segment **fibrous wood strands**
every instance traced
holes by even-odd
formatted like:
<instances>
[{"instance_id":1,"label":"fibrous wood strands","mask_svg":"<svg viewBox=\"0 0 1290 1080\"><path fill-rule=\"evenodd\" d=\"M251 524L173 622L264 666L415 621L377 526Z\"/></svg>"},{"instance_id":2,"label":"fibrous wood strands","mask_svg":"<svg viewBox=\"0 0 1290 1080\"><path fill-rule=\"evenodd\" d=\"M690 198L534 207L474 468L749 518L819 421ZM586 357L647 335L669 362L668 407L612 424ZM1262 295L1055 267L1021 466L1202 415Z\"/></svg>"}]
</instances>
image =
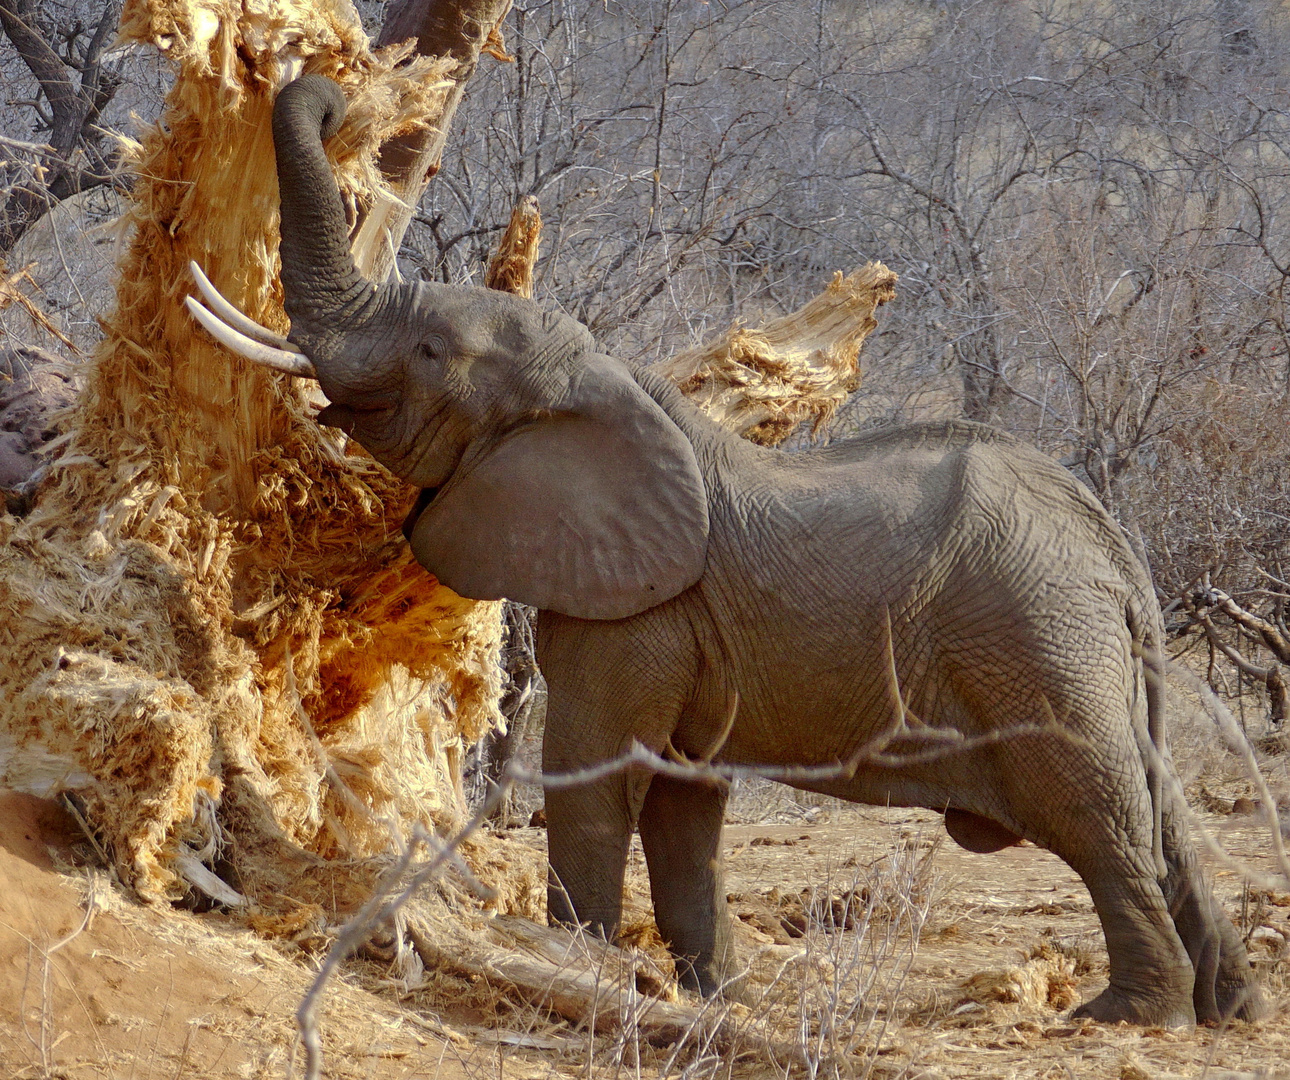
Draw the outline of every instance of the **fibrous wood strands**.
<instances>
[{"instance_id":1,"label":"fibrous wood strands","mask_svg":"<svg viewBox=\"0 0 1290 1080\"><path fill-rule=\"evenodd\" d=\"M490 261L485 280L487 287L529 298L533 297L533 271L537 258L542 223L537 199L531 195L523 198L515 207L496 254Z\"/></svg>"},{"instance_id":2,"label":"fibrous wood strands","mask_svg":"<svg viewBox=\"0 0 1290 1080\"><path fill-rule=\"evenodd\" d=\"M718 422L760 445L778 445L805 423L818 433L861 380L857 353L866 337L876 326L875 309L895 297L896 273L875 261L844 277L839 271L825 290L800 309L757 328L734 327L723 338L680 353L654 366Z\"/></svg>"},{"instance_id":3,"label":"fibrous wood strands","mask_svg":"<svg viewBox=\"0 0 1290 1080\"><path fill-rule=\"evenodd\" d=\"M267 866L253 848L275 835L319 856L365 856L389 846L391 824L442 823L457 813L450 748L487 730L495 718L499 632L496 605L464 602L415 565L397 530L414 492L314 423L298 385L233 359L196 328L181 305L192 286L186 263L196 258L226 296L263 324L284 330L277 273L277 195L269 119L275 90L305 69L336 77L352 102L345 126L329 146L346 199L361 203L379 186L375 150L391 135L434 121L442 107L451 61L409 58L407 47L374 55L349 5L329 1L129 0L122 16L121 37L159 49L176 76L162 120L129 148L134 175L133 239L120 267L117 301L59 456L32 515L0 520L0 783L41 793L72 787L80 791L127 879L145 896L172 896L190 887L176 868L212 857L231 832L245 866ZM366 807L356 807L336 781L344 780ZM268 892L275 882L247 880L245 887Z\"/></svg>"}]
</instances>

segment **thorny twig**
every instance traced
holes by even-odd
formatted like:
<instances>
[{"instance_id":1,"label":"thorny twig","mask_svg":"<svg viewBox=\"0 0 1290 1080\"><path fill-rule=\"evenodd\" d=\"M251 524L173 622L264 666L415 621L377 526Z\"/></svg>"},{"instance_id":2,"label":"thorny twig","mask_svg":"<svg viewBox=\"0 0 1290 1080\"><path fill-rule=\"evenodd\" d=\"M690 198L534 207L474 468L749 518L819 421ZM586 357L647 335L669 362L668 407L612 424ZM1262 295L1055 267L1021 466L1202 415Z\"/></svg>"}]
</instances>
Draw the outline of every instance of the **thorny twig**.
<instances>
[{"instance_id":1,"label":"thorny twig","mask_svg":"<svg viewBox=\"0 0 1290 1080\"><path fill-rule=\"evenodd\" d=\"M40 1015L39 1038L35 1039L24 1027L24 1032L40 1054L43 1075L51 1075L49 1031L50 1015L50 980L53 955L79 937L89 926L100 909L100 903L95 893L92 877L84 914L79 925L55 943L46 947L38 945L28 938L28 947L40 952L42 958L41 979L42 1010Z\"/></svg>"}]
</instances>

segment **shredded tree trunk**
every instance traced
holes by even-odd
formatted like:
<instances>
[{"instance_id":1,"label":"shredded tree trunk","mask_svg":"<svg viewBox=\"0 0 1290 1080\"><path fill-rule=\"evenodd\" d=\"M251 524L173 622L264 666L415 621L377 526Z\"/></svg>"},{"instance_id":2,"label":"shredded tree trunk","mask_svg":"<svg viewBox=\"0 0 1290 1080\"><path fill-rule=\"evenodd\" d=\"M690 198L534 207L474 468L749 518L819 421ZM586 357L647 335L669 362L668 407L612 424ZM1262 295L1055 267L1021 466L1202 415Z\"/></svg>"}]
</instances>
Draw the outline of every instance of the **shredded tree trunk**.
<instances>
[{"instance_id":1,"label":"shredded tree trunk","mask_svg":"<svg viewBox=\"0 0 1290 1080\"><path fill-rule=\"evenodd\" d=\"M376 154L390 138L439 126L453 100L455 60L413 57L411 44L373 53L352 9L340 3L131 0L122 16L121 37L160 50L175 72L163 119L133 148L135 237L119 271L118 299L59 457L30 517L0 519L0 650L0 783L41 794L75 789L128 882L144 897L174 896L195 887L191 870L232 843L244 889L264 897L282 884L269 856L287 845L324 858L361 857L387 849L392 830L418 822L445 827L458 818L460 746L489 729L496 719L499 605L465 602L417 567L397 529L415 493L314 422L296 384L228 356L190 320L181 302L193 289L186 264L195 258L232 302L266 325L286 329L277 274L277 191L269 120L276 89L306 69L336 77L352 102L334 161L342 188L354 203L375 202L382 187Z\"/></svg>"}]
</instances>

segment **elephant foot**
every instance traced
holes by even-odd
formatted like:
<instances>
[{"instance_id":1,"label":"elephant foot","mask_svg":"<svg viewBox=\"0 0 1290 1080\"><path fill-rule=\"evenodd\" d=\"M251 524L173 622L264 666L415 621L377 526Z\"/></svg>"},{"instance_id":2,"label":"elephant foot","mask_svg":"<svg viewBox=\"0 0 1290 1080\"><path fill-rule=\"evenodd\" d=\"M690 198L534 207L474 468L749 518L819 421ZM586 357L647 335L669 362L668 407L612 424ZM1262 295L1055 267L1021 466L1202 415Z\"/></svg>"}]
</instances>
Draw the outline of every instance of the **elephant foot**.
<instances>
[{"instance_id":1,"label":"elephant foot","mask_svg":"<svg viewBox=\"0 0 1290 1080\"><path fill-rule=\"evenodd\" d=\"M1261 994L1244 945L1230 921L1220 915L1219 931L1220 943L1220 958L1213 980L1211 991L1202 1003L1199 974L1194 999L1198 1021L1221 1023L1234 1019L1249 1021L1261 1019L1268 1014L1267 1006Z\"/></svg>"},{"instance_id":2,"label":"elephant foot","mask_svg":"<svg viewBox=\"0 0 1290 1080\"><path fill-rule=\"evenodd\" d=\"M1196 1009L1198 1022L1224 1023L1230 1020L1255 1021L1265 1018L1268 1014L1267 1005L1251 973L1245 978L1227 978L1219 981L1215 987L1213 997L1214 1007L1202 1009L1199 1004Z\"/></svg>"},{"instance_id":3,"label":"elephant foot","mask_svg":"<svg viewBox=\"0 0 1290 1080\"><path fill-rule=\"evenodd\" d=\"M678 981L682 987L707 999L717 998L723 1001L752 1005L756 996L744 971L736 974L719 973L708 968L700 970L695 964L681 958L675 958Z\"/></svg>"},{"instance_id":4,"label":"elephant foot","mask_svg":"<svg viewBox=\"0 0 1290 1080\"><path fill-rule=\"evenodd\" d=\"M1190 999L1164 999L1138 994L1130 994L1109 986L1101 994L1076 1008L1071 1015L1075 1018L1090 1018L1099 1022L1116 1023L1121 1021L1140 1026L1157 1026L1170 1028L1191 1027L1196 1023L1195 1011Z\"/></svg>"}]
</instances>

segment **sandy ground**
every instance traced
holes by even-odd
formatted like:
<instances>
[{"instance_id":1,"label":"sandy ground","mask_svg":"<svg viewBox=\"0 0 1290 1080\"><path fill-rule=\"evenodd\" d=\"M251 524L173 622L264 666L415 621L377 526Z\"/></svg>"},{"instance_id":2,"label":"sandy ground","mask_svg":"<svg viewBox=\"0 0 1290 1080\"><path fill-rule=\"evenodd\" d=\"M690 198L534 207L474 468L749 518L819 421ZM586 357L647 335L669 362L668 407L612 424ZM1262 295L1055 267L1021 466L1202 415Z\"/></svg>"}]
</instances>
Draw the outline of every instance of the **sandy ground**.
<instances>
[{"instance_id":1,"label":"sandy ground","mask_svg":"<svg viewBox=\"0 0 1290 1080\"><path fill-rule=\"evenodd\" d=\"M1287 961L1274 957L1271 944L1257 943L1251 951L1262 970L1272 1012L1267 1020L1222 1030L1166 1031L1068 1020L1071 1005L1092 997L1105 986L1107 966L1100 928L1088 893L1076 875L1055 856L1028 843L988 855L971 854L945 839L938 815L920 811L835 807L829 823L730 828L729 889L756 895L774 881L782 894L830 880L835 890L857 872L846 865L871 866L901 846L936 847L931 856L934 900L897 1007L900 1018L882 1058L895 1076L903 1065L908 1076L1028 1078L1201 1076L1205 1068L1254 1073L1290 1070L1290 997L1286 993ZM1267 835L1245 818L1233 829L1230 819L1211 818L1206 824L1219 831L1230 853L1266 867ZM1284 936L1267 938L1280 954L1290 933L1290 907L1265 904L1252 915ZM1231 914L1240 916L1245 888L1232 870L1216 870L1216 892ZM1054 975L1045 955L1074 960L1070 982ZM759 836L788 842L784 847L752 843ZM1026 979L1029 970L1039 973L1038 988ZM1290 906L1290 894L1274 898Z\"/></svg>"},{"instance_id":2,"label":"sandy ground","mask_svg":"<svg viewBox=\"0 0 1290 1080\"><path fill-rule=\"evenodd\" d=\"M219 916L140 907L114 892L100 871L67 869L84 858L79 830L57 805L22 795L0 792L0 1077L134 1080L287 1077L295 1045L294 1009L312 980L310 969ZM329 996L323 1022L332 1078L456 1075L451 1042L421 1028L394 1003L342 983Z\"/></svg>"},{"instance_id":3,"label":"sandy ground","mask_svg":"<svg viewBox=\"0 0 1290 1080\"><path fill-rule=\"evenodd\" d=\"M728 884L744 950L757 965L794 971L789 1002L818 996L819 987L786 963L809 946L817 951L813 972L841 972L854 933L801 932L812 894L844 898L861 888L879 890L893 867L904 866L929 911L915 952L907 934L882 942L879 923L870 926L870 968L888 964L888 974L868 984L886 1025L849 1067L814 1067L791 1030L778 1031L763 1055L750 1040L727 1062L653 1049L627 1063L636 1076L858 1075L866 1062L880 1078L1158 1078L1274 1075L1290 1066L1290 1002L1284 941L1290 937L1290 894L1251 901L1234 872L1216 870L1217 891L1230 912L1264 928L1252 947L1272 1006L1269 1019L1222 1030L1169 1031L1069 1021L1069 1005L1097 993L1107 976L1100 932L1084 886L1057 858L1026 844L991 855L972 855L944 840L938 815L917 811L782 805L763 823L731 824L727 836ZM300 1076L293 1015L317 958L290 957L221 916L142 908L111 890L100 871L73 868L91 855L74 824L56 805L7 793L0 796L0 1078L76 1077L143 1080ZM330 990L322 1020L330 1077L375 1077L621 1075L625 1059L566 1024L499 1004L490 1016L481 1014L479 993L464 994L459 1009L445 993L399 994L376 964L359 963ZM1257 865L1266 863L1267 837L1250 818L1213 817L1230 852ZM628 876L634 912L645 911L644 866L637 844ZM542 845L540 829L507 832L506 844Z\"/></svg>"}]
</instances>

